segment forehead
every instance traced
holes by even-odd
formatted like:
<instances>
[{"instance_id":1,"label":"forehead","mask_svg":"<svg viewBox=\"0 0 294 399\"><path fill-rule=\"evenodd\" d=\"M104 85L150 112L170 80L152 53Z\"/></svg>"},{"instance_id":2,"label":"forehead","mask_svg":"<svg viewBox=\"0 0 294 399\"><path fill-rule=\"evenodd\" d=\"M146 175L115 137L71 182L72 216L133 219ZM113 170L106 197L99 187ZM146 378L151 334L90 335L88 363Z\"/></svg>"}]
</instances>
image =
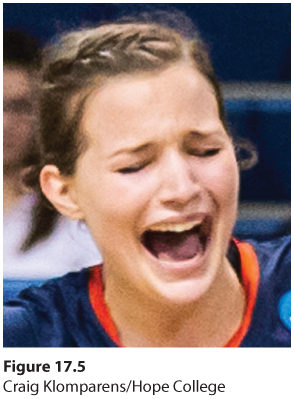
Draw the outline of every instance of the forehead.
<instances>
[{"instance_id":1,"label":"forehead","mask_svg":"<svg viewBox=\"0 0 294 399\"><path fill-rule=\"evenodd\" d=\"M29 73L25 69L13 67L4 66L3 71L3 92L5 97L14 98L20 96L22 97L30 94L30 82Z\"/></svg>"},{"instance_id":2,"label":"forehead","mask_svg":"<svg viewBox=\"0 0 294 399\"><path fill-rule=\"evenodd\" d=\"M82 121L82 130L90 140L102 142L111 142L113 147L122 140L137 141L146 134L155 136L165 131L199 129L213 130L214 126L221 124L218 112L218 106L213 88L208 82L194 67L187 65L176 65L158 73L142 73L137 75L116 77L108 80L105 84L93 91L86 101Z\"/></svg>"}]
</instances>

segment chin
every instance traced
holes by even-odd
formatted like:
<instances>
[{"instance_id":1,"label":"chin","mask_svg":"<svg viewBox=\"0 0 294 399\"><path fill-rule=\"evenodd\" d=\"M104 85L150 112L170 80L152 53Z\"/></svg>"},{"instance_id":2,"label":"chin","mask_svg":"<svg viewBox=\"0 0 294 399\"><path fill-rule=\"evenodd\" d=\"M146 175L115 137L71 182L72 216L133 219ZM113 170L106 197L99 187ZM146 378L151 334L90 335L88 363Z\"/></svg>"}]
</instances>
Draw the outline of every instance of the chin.
<instances>
[{"instance_id":1,"label":"chin","mask_svg":"<svg viewBox=\"0 0 294 399\"><path fill-rule=\"evenodd\" d=\"M217 273L217 269L216 265L220 262L211 262L208 255L206 259L200 259L196 257L188 262L173 264L166 262L158 264L158 262L151 264L148 262L148 268L151 274L147 277L149 281L149 295L158 302L169 306L186 306L194 304L198 301L208 292L216 277Z\"/></svg>"},{"instance_id":2,"label":"chin","mask_svg":"<svg viewBox=\"0 0 294 399\"><path fill-rule=\"evenodd\" d=\"M158 292L161 298L161 301L165 303L169 306L178 306L180 307L192 305L198 302L205 294L209 289L212 283L212 279L208 277L207 278L197 279L198 280L183 281L175 283L171 283L164 286L158 287L159 288Z\"/></svg>"}]
</instances>

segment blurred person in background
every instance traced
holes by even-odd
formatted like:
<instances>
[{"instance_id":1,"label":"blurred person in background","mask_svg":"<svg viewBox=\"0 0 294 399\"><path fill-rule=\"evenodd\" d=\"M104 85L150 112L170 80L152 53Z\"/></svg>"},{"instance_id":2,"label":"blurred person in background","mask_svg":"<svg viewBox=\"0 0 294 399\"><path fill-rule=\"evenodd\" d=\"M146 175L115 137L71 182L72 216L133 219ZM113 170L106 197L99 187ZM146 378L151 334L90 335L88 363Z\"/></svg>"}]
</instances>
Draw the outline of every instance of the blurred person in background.
<instances>
[{"instance_id":1,"label":"blurred person in background","mask_svg":"<svg viewBox=\"0 0 294 399\"><path fill-rule=\"evenodd\" d=\"M19 200L23 194L23 188L21 182L21 171L26 165L29 155L33 151L32 144L32 129L34 113L33 84L34 86L38 68L40 65L40 50L38 44L34 39L19 31L6 31L4 34L4 44L3 48L4 54L3 83L3 170L4 174L3 189L3 196L4 216L8 213Z\"/></svg>"},{"instance_id":2,"label":"blurred person in background","mask_svg":"<svg viewBox=\"0 0 294 399\"><path fill-rule=\"evenodd\" d=\"M41 64L41 50L36 40L22 31L5 31L3 45L4 58L3 79L3 190L4 240L3 244L4 260L4 278L13 279L43 279L49 277L61 275L69 271L101 261L101 257L86 229L79 225L64 218L50 220L50 211L42 215L42 224L48 227L47 234L36 237L33 245L27 245L27 237L37 215L37 204L35 195L23 187L24 169L38 161L38 153L36 149L37 119L37 103L36 98L38 79L38 70Z\"/></svg>"}]
</instances>

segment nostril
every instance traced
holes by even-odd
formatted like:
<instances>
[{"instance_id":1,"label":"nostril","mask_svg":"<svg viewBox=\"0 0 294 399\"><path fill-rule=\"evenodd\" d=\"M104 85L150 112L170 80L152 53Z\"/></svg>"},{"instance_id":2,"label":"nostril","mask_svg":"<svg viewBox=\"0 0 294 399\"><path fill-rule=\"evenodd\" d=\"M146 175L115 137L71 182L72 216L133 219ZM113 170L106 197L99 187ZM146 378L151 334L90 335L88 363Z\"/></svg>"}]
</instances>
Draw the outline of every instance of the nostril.
<instances>
[{"instance_id":1,"label":"nostril","mask_svg":"<svg viewBox=\"0 0 294 399\"><path fill-rule=\"evenodd\" d=\"M201 191L199 184L194 182L191 180L181 176L178 176L170 182L165 182L162 188L161 197L162 202L168 204L186 204L198 197Z\"/></svg>"}]
</instances>

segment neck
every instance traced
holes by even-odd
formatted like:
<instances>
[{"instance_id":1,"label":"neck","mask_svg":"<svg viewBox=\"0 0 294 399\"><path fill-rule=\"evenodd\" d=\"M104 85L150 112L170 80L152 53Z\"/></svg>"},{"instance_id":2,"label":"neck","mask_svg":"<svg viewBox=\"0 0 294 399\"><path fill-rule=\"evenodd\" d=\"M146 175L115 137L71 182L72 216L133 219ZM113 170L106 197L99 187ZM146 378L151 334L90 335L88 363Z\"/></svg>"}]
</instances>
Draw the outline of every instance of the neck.
<instances>
[{"instance_id":1,"label":"neck","mask_svg":"<svg viewBox=\"0 0 294 399\"><path fill-rule=\"evenodd\" d=\"M107 280L108 289L105 293L105 298L120 335L122 345L129 347L221 347L225 345L237 330L242 321L245 307L245 298L243 289L234 271L226 259L208 292L194 303L187 305L180 306L176 304L160 303L144 296L134 290L129 289L123 284L118 286L116 282L113 286L116 290L112 290L112 283Z\"/></svg>"},{"instance_id":2,"label":"neck","mask_svg":"<svg viewBox=\"0 0 294 399\"><path fill-rule=\"evenodd\" d=\"M11 208L16 204L23 194L21 188L21 181L20 176L18 172L13 172L15 173L4 174L3 183L3 209L4 215L8 213Z\"/></svg>"}]
</instances>

